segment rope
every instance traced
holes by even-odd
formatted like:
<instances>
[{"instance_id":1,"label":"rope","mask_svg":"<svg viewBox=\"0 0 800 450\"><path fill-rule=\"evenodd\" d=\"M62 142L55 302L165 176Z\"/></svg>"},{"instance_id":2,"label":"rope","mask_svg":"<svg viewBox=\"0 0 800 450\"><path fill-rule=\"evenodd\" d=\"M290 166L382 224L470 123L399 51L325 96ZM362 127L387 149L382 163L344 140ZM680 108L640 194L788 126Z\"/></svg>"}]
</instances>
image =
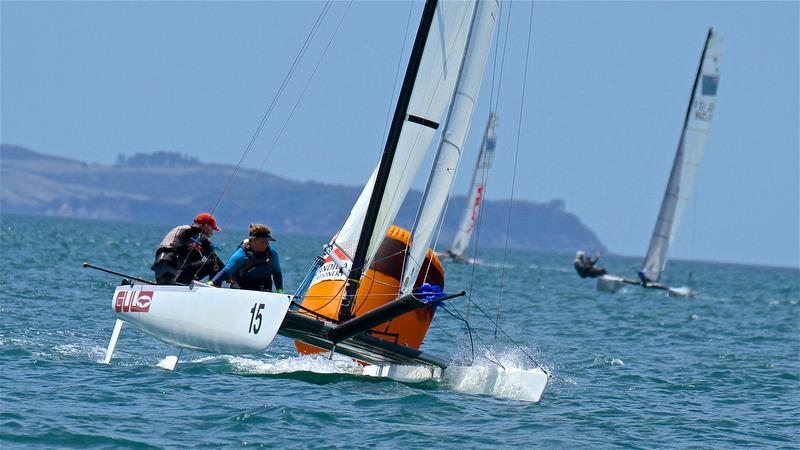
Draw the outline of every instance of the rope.
<instances>
[{"instance_id":1,"label":"rope","mask_svg":"<svg viewBox=\"0 0 800 450\"><path fill-rule=\"evenodd\" d=\"M398 87L398 81L402 66L403 56L408 40L408 33L413 13L414 2L409 2L409 12L404 33L403 41L399 55L395 73L395 77L393 83L393 90L389 100L381 144L379 148L378 159L380 161L381 151L384 148L386 140L388 137L388 129L392 115L393 110L392 105L396 96L396 92Z\"/></svg>"},{"instance_id":2,"label":"rope","mask_svg":"<svg viewBox=\"0 0 800 450\"><path fill-rule=\"evenodd\" d=\"M533 0L531 3L527 44L524 70L523 81L518 120L518 126L516 138L514 162L512 176L511 193L509 203L507 230L505 240L501 278L500 292L497 304L496 318L494 336L496 338L500 320L500 314L504 288L504 280L507 258L508 243L510 235L511 220L515 189L515 183L518 163L519 145L525 97L526 93L528 65L529 61L531 42L533 18L534 5Z\"/></svg>"},{"instance_id":3,"label":"rope","mask_svg":"<svg viewBox=\"0 0 800 450\"><path fill-rule=\"evenodd\" d=\"M471 357L469 362L470 366L474 361L475 357L474 356L474 342L472 336L472 329L468 321L462 317L460 313L456 309L455 313L451 312L446 306L442 305L441 307L445 312L459 320L464 321L467 332L466 334L469 338L470 347L471 353Z\"/></svg>"},{"instance_id":4,"label":"rope","mask_svg":"<svg viewBox=\"0 0 800 450\"><path fill-rule=\"evenodd\" d=\"M243 163L261 132L268 119L271 115L278 101L302 58L307 50L310 43L321 25L322 20L329 10L333 0L328 0L325 4L308 34L301 48L295 57L279 88L262 118L256 130L251 138L234 170L228 180L222 192L211 210L212 215L216 211L238 173Z\"/></svg>"},{"instance_id":5,"label":"rope","mask_svg":"<svg viewBox=\"0 0 800 450\"><path fill-rule=\"evenodd\" d=\"M328 41L316 64L291 110L283 122L281 127L265 156L261 162L258 169L245 190L247 192L251 191L253 186L262 174L265 166L271 155L275 149L287 126L305 95L307 90L314 78L316 73L339 31L342 24L352 4L352 0L350 0L334 31ZM245 207L241 205L240 209Z\"/></svg>"},{"instance_id":6,"label":"rope","mask_svg":"<svg viewBox=\"0 0 800 450\"><path fill-rule=\"evenodd\" d=\"M305 41L300 49L291 65L267 110L262 117L257 127L234 169L211 210L211 214L215 213L239 172L243 163L247 157L270 116L274 110L277 103L298 65L305 54L311 41L318 31L323 19L330 9L333 0L328 0L322 9L307 36ZM179 276L183 271L189 258L188 254L183 260L177 272ZM200 271L205 266L208 261L207 259L201 266ZM209 257L213 256L217 249L214 249Z\"/></svg>"},{"instance_id":7,"label":"rope","mask_svg":"<svg viewBox=\"0 0 800 450\"><path fill-rule=\"evenodd\" d=\"M454 189L456 183L451 183L445 204L437 225L435 237L432 248L435 249L438 247L442 229L444 225L444 220L448 210ZM485 193L485 188L486 174L489 170L485 168L482 175L482 180L484 188L484 195L482 195L480 200L479 209L482 204ZM425 275L423 280L427 279L432 263L432 257L425 269ZM472 281L474 278L474 272L475 258L473 258L473 273L470 282L470 292L472 288ZM493 94L494 84L494 70L491 89ZM495 42L495 49L497 48L499 37ZM502 14L502 4L501 2L499 14ZM460 153L463 153L463 149L460 149ZM496 61L496 50L495 52L495 63ZM477 237L475 247L477 248ZM459 160L461 159L461 155L459 155ZM470 201L468 197L466 201ZM417 214L419 214L419 210L418 208Z\"/></svg>"},{"instance_id":8,"label":"rope","mask_svg":"<svg viewBox=\"0 0 800 450\"><path fill-rule=\"evenodd\" d=\"M347 283L343 283L339 288L333 295L328 298L328 301L312 310L312 309L305 308L314 313L324 308L337 299L341 299L341 295ZM374 264L380 262L384 260L396 256L403 251L399 251L392 254L386 256L382 258L374 260ZM366 292L365 296L374 295L379 295L377 294L371 294L372 287L376 284L382 284L373 279L373 283L371 283L370 290ZM327 297L317 296L313 296L305 295L303 299L314 298L323 298ZM363 303L353 312L357 313L363 305ZM394 297L394 294L385 294L386 296L390 295Z\"/></svg>"},{"instance_id":9,"label":"rope","mask_svg":"<svg viewBox=\"0 0 800 450\"><path fill-rule=\"evenodd\" d=\"M501 58L500 73L498 80L497 91L497 97L495 97L495 104L493 108L496 112L499 101L502 84L503 75L505 58L510 27L511 9L513 6L513 0L509 1L509 14L507 15L505 33L504 38L503 49Z\"/></svg>"},{"instance_id":10,"label":"rope","mask_svg":"<svg viewBox=\"0 0 800 450\"><path fill-rule=\"evenodd\" d=\"M475 303L469 295L465 295L469 303L475 306L491 323L495 325L500 332L513 344L532 362L545 373L549 376L549 372L542 366L526 351L522 345L517 342L504 330L498 326L498 324L491 319L491 317L483 311L477 303Z\"/></svg>"},{"instance_id":11,"label":"rope","mask_svg":"<svg viewBox=\"0 0 800 450\"><path fill-rule=\"evenodd\" d=\"M428 100L428 103L424 111L427 113L444 78L444 73L446 68L443 64L442 69L438 76L436 84L433 88L433 93ZM395 164L394 168L402 172L406 172L409 163L415 152L409 152L402 168ZM411 149L416 148L422 136L422 128L420 127L415 137ZM445 60L449 60L454 51L458 48L454 45L446 49ZM413 223L417 224L418 219L423 206L421 201L416 210ZM462 28L466 25L462 20L455 34L460 34ZM394 202L399 192L395 190L389 202ZM404 276L406 271L406 261L404 261L403 270ZM407 252L412 242L406 243ZM441 135L439 144L437 147L441 145L443 137ZM424 193L421 199L424 200Z\"/></svg>"},{"instance_id":12,"label":"rope","mask_svg":"<svg viewBox=\"0 0 800 450\"><path fill-rule=\"evenodd\" d=\"M500 90L502 84L504 63L510 26L510 9L513 4L513 0L509 1L509 14L507 14L504 38L503 43L499 75L497 81L497 97L494 97L495 74L497 73L497 56L500 43L500 31L502 27L497 27L498 36L495 42L495 50L492 74L492 83L489 109L497 112ZM469 294L472 295L478 256L478 250L482 227L483 214L479 214L475 242L473 247L472 264L469 289ZM482 171L482 182L484 187L484 191L480 201L479 208L482 208L487 194L488 172L488 166ZM500 9L498 16L498 22L502 22L504 7L504 3L501 2ZM468 302L466 310L466 319L469 320L470 314L470 307ZM492 107L492 100L494 100L494 104Z\"/></svg>"},{"instance_id":13,"label":"rope","mask_svg":"<svg viewBox=\"0 0 800 450\"><path fill-rule=\"evenodd\" d=\"M316 73L339 31L343 21L352 5L352 0L350 0L345 11L337 24L337 26L330 38L317 63L303 88L301 93L283 124L278 134L274 140L267 154L262 162L259 170L261 170L265 165L269 157L273 151L282 135L288 123L292 117L314 78Z\"/></svg>"}]
</instances>

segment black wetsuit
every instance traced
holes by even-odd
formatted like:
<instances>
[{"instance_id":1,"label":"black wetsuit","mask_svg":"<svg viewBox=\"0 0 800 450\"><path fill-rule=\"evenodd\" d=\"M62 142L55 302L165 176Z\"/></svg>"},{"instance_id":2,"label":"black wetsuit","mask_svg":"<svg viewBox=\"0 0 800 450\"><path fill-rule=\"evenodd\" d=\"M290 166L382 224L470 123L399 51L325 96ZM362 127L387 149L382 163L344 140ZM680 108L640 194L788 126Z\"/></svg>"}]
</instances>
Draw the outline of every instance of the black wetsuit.
<instances>
[{"instance_id":1,"label":"black wetsuit","mask_svg":"<svg viewBox=\"0 0 800 450\"><path fill-rule=\"evenodd\" d=\"M154 262L151 268L155 273L157 284L189 284L195 279L201 279L205 277L213 277L224 265L217 256L209 238L201 232L201 228L195 225L184 225L173 228L162 240L156 252Z\"/></svg>"},{"instance_id":2,"label":"black wetsuit","mask_svg":"<svg viewBox=\"0 0 800 450\"><path fill-rule=\"evenodd\" d=\"M603 268L594 266L600 258L590 258L584 255L575 258L574 265L575 269L581 278L595 278L606 274L608 272Z\"/></svg>"}]
</instances>

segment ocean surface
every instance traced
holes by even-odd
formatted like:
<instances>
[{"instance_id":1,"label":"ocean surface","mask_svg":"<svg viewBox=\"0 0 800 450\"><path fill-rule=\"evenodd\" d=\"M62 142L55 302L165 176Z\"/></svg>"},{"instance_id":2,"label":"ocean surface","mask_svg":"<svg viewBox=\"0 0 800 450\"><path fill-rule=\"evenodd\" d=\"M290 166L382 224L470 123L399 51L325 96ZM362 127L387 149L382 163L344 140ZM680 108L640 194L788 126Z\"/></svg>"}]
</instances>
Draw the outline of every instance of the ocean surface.
<instances>
[{"instance_id":1,"label":"ocean surface","mask_svg":"<svg viewBox=\"0 0 800 450\"><path fill-rule=\"evenodd\" d=\"M510 251L504 267L502 250L482 250L480 266L446 264L448 291L468 290L470 296L449 302L481 333L472 350L466 343L463 323L439 311L422 349L454 360L475 357L476 365L489 365L494 357L507 366L534 367L526 352L553 374L539 403L465 392L443 381L411 384L352 375L352 361L297 356L290 341L279 336L264 355L224 356L185 351L174 373L156 367L171 349L131 327L124 327L112 365L100 364L115 322L110 299L121 278L80 267L83 261L149 279L154 249L169 227L81 220L4 216L0 217L0 448L196 448L200 447L267 448L521 448L696 447L731 448L800 447L800 270L698 262L671 261L664 281L679 286L689 284L698 294L692 298L668 297L662 292L631 288L617 294L598 293L592 281L579 279L571 267L573 255ZM298 283L327 237L276 236L286 284L291 289ZM614 274L635 275L638 259L610 257L602 261ZM215 237L223 255L229 255L245 232L227 229ZM521 347L495 332L491 321L497 318L500 294L499 324Z\"/></svg>"}]
</instances>

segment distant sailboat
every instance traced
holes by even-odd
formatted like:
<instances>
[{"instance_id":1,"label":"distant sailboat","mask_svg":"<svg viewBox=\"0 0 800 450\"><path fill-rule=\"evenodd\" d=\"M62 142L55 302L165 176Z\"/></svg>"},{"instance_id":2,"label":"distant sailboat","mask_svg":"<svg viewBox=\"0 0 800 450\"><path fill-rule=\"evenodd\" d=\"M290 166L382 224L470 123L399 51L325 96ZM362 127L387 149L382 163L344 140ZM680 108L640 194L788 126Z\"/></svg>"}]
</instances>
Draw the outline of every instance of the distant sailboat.
<instances>
[{"instance_id":1,"label":"distant sailboat","mask_svg":"<svg viewBox=\"0 0 800 450\"><path fill-rule=\"evenodd\" d=\"M490 168L496 146L496 137L495 128L496 116L494 112L490 112L480 150L472 177L469 193L462 218L450 249L438 256L448 257L457 262L475 262L468 258L464 257L464 253L469 244L472 235L477 223L484 197L485 189L486 174Z\"/></svg>"},{"instance_id":2,"label":"distant sailboat","mask_svg":"<svg viewBox=\"0 0 800 450\"><path fill-rule=\"evenodd\" d=\"M686 296L690 295L691 290L687 287L674 288L658 283L667 263L667 255L670 244L675 237L682 213L692 189L697 168L709 133L716 104L716 96L720 78L721 40L713 29L709 30L692 90L678 147L667 186L645 260L639 274L639 280L633 280L613 275L603 275L597 279L597 289L601 291L615 292L627 284L665 290L673 294Z\"/></svg>"},{"instance_id":3,"label":"distant sailboat","mask_svg":"<svg viewBox=\"0 0 800 450\"><path fill-rule=\"evenodd\" d=\"M426 1L381 161L362 191L343 226L326 247L294 295L239 290L217 289L197 284L190 286L121 286L116 289L113 306L118 318L104 361L110 362L123 322L129 323L149 334L176 347L220 353L256 353L264 350L278 334L294 339L297 350L304 354L323 352L338 353L363 362L363 375L388 377L406 382L442 379L444 372L459 373L467 368L419 350L440 302L463 295L442 293L445 271L429 247L444 209L470 123L495 26L499 0L444 2ZM412 232L391 226L444 116L445 127ZM519 398L538 402L550 376L542 368L512 369L498 366L482 367L487 392L504 380L514 386ZM177 362L179 353L166 364L172 370Z\"/></svg>"}]
</instances>

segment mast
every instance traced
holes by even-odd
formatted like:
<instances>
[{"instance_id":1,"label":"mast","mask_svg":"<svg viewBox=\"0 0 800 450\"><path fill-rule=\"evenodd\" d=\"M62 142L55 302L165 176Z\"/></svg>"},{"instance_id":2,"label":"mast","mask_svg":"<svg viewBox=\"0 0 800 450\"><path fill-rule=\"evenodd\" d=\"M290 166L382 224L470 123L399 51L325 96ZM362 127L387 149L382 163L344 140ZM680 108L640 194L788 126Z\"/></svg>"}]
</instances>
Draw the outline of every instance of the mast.
<instances>
[{"instance_id":1,"label":"mast","mask_svg":"<svg viewBox=\"0 0 800 450\"><path fill-rule=\"evenodd\" d=\"M668 182L642 270L647 278L652 281L658 281L665 267L670 243L676 232L679 219L692 187L694 177L710 127L716 102L716 92L720 76L719 65L720 55L719 40L710 27L704 45L690 97L678 146ZM698 87L702 85L702 89L698 93Z\"/></svg>"},{"instance_id":2,"label":"mast","mask_svg":"<svg viewBox=\"0 0 800 450\"><path fill-rule=\"evenodd\" d=\"M696 91L702 74L703 65L711 38L713 34L713 27L708 31L704 46L700 59L690 97L690 100L687 108L678 151L679 154L682 149L685 136L688 125L691 112L695 98ZM676 156L676 163L677 161L677 154Z\"/></svg>"},{"instance_id":3,"label":"mast","mask_svg":"<svg viewBox=\"0 0 800 450\"><path fill-rule=\"evenodd\" d=\"M458 256L462 256L469 242L482 205L485 187L482 174L489 170L494 152L496 147L496 136L494 131L496 116L494 112L490 112L485 131L479 155L476 162L466 203L465 210L449 252L453 255Z\"/></svg>"},{"instance_id":4,"label":"mast","mask_svg":"<svg viewBox=\"0 0 800 450\"><path fill-rule=\"evenodd\" d=\"M409 104L428 36L437 6L439 0L426 0L405 76L399 95L397 104L373 188L350 271L347 281L345 295L341 303L339 311L339 320L346 320L352 317L352 306L358 290L366 259L367 252L382 200L404 122L406 118ZM422 121L426 119L414 117L408 119Z\"/></svg>"}]
</instances>

